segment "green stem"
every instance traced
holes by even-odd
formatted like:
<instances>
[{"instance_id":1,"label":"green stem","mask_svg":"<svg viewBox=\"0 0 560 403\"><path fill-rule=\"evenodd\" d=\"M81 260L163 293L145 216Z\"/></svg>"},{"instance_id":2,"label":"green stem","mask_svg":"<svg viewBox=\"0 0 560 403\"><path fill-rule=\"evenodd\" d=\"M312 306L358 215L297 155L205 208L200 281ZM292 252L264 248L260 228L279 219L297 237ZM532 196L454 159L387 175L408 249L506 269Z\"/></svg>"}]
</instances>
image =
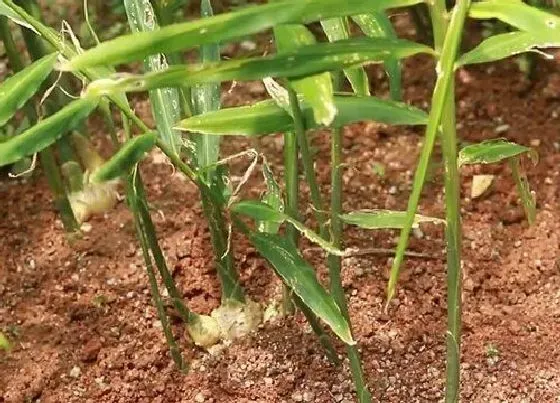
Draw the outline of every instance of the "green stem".
<instances>
[{"instance_id":1,"label":"green stem","mask_svg":"<svg viewBox=\"0 0 560 403\"><path fill-rule=\"evenodd\" d=\"M309 142L306 134L304 120L297 96L296 92L292 89L288 88L289 101L294 121L294 130L298 146L301 154L301 158L304 172L309 188L316 219L319 225L319 233L324 239L328 239L328 230L326 225L327 221L327 216L324 211L323 202L318 183L316 178L313 159L309 147Z\"/></svg>"},{"instance_id":2,"label":"green stem","mask_svg":"<svg viewBox=\"0 0 560 403\"><path fill-rule=\"evenodd\" d=\"M209 223L213 245L217 253L220 253L220 257L217 262L218 272L222 286L222 299L234 299L243 302L244 298L243 291L239 284L231 259L231 254L226 254L227 246L227 241L223 236L226 232L224 226L224 222L219 200L213 196L213 192L206 184L199 180L197 174L185 163L181 159L178 155L174 153L166 143L159 139L155 143L170 160L172 164L199 187L203 202L203 208L213 209L210 211L205 211L209 219Z\"/></svg>"},{"instance_id":3,"label":"green stem","mask_svg":"<svg viewBox=\"0 0 560 403\"><path fill-rule=\"evenodd\" d=\"M441 136L445 170L446 235L447 257L447 325L446 342L447 346L446 363L446 385L445 402L454 403L459 400L460 378L460 353L462 298L461 247L460 187L460 179L457 164L457 137L456 132L454 79L451 79L445 96L446 100L441 115ZM432 22L435 48L438 53L442 51L448 27L448 15L445 0L435 0L429 7Z\"/></svg>"},{"instance_id":4,"label":"green stem","mask_svg":"<svg viewBox=\"0 0 560 403\"><path fill-rule=\"evenodd\" d=\"M331 142L331 231L332 237L331 239L333 246L340 249L343 245L342 239L343 229L343 223L340 217L342 213L342 177L343 173L342 158L342 130L339 128L335 128L332 133ZM342 283L341 272L342 265L340 256L328 255L328 263L331 294L350 325L349 313ZM349 359L351 371L359 402L362 403L369 403L372 399L370 392L368 390L361 365L360 355L356 345L346 345L347 354Z\"/></svg>"},{"instance_id":5,"label":"green stem","mask_svg":"<svg viewBox=\"0 0 560 403\"><path fill-rule=\"evenodd\" d=\"M153 301L157 311L159 319L162 325L163 332L170 351L171 356L179 370L183 371L187 370L186 365L174 337L159 290L149 251L148 241L146 238L146 229L143 225L139 212L142 208L138 207L143 203L135 197L134 173L128 178L127 189L127 194L129 202L129 206L133 214L137 236L141 246L149 281Z\"/></svg>"},{"instance_id":6,"label":"green stem","mask_svg":"<svg viewBox=\"0 0 560 403\"><path fill-rule=\"evenodd\" d=\"M164 284L175 308L185 323L188 323L190 319L190 312L184 303L182 297L177 289L173 278L167 267L166 261L161 250L157 239L155 227L151 218L147 204L143 185L139 175L135 175L134 189L136 201L135 207L142 221L143 234L146 238L149 247Z\"/></svg>"},{"instance_id":7,"label":"green stem","mask_svg":"<svg viewBox=\"0 0 560 403\"><path fill-rule=\"evenodd\" d=\"M204 214L208 222L218 275L221 285L221 300L223 304L229 300L233 300L245 303L244 291L239 282L238 276L235 270L231 242L227 238L228 231L225 225L225 220L223 214L223 204L214 202L209 196L208 191L203 191L201 186L200 190Z\"/></svg>"},{"instance_id":8,"label":"green stem","mask_svg":"<svg viewBox=\"0 0 560 403\"><path fill-rule=\"evenodd\" d=\"M286 201L285 212L291 217L298 219L299 215L298 208L298 197L299 193L298 174L298 156L296 136L294 132L286 132L284 135L284 176L286 191ZM288 286L284 284L283 289L283 312L288 315L293 314L295 310L291 296L291 292ZM286 224L286 235L296 246L298 242L298 231L292 224Z\"/></svg>"}]
</instances>

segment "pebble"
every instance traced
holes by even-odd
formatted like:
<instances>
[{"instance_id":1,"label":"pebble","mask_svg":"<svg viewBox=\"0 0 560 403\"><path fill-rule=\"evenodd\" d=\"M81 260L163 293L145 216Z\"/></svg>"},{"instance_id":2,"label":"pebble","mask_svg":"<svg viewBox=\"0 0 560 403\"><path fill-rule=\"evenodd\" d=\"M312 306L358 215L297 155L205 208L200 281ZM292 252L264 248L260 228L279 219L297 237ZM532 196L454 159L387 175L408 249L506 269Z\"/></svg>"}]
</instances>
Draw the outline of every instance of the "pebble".
<instances>
[{"instance_id":1,"label":"pebble","mask_svg":"<svg viewBox=\"0 0 560 403\"><path fill-rule=\"evenodd\" d=\"M389 188L388 193L392 195L398 194L397 193L397 186L393 185Z\"/></svg>"},{"instance_id":2,"label":"pebble","mask_svg":"<svg viewBox=\"0 0 560 403\"><path fill-rule=\"evenodd\" d=\"M205 397L203 393L200 392L195 396L194 401L198 403L203 403L205 401Z\"/></svg>"},{"instance_id":3,"label":"pebble","mask_svg":"<svg viewBox=\"0 0 560 403\"><path fill-rule=\"evenodd\" d=\"M303 394L300 392L294 392L292 395L292 399L296 402L302 402L303 400Z\"/></svg>"},{"instance_id":4,"label":"pebble","mask_svg":"<svg viewBox=\"0 0 560 403\"><path fill-rule=\"evenodd\" d=\"M76 366L75 366L70 370L69 375L70 377L76 379L80 377L81 375L81 371L80 367Z\"/></svg>"}]
</instances>

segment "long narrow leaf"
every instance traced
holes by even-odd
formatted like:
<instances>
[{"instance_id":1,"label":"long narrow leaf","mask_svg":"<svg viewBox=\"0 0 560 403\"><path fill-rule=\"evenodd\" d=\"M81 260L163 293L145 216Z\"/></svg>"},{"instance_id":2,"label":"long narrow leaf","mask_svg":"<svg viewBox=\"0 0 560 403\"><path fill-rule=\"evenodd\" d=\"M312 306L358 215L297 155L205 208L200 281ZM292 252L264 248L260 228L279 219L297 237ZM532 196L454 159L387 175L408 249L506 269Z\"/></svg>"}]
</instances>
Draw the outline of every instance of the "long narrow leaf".
<instances>
[{"instance_id":1,"label":"long narrow leaf","mask_svg":"<svg viewBox=\"0 0 560 403\"><path fill-rule=\"evenodd\" d=\"M322 248L329 253L338 256L344 256L344 252L336 248L329 242L322 238L316 233L297 220L282 212L271 207L263 202L251 200L247 200L238 202L232 205L230 210L236 213L248 216L254 219L258 222L267 221L279 224L287 222L295 228L305 237Z\"/></svg>"},{"instance_id":2,"label":"long narrow leaf","mask_svg":"<svg viewBox=\"0 0 560 403\"><path fill-rule=\"evenodd\" d=\"M46 56L28 66L24 69L10 77L0 84L0 127L4 125L15 113L21 107L37 92L41 84L45 80L52 70L57 57L57 53Z\"/></svg>"},{"instance_id":3,"label":"long narrow leaf","mask_svg":"<svg viewBox=\"0 0 560 403\"><path fill-rule=\"evenodd\" d=\"M298 79L289 80L291 87L310 105L314 112L315 121L326 126L330 124L336 115L337 111L333 101L333 87L331 77L329 73L322 73ZM274 27L274 36L278 53L292 52L305 45L311 45L316 42L315 38L305 26L297 24L285 24Z\"/></svg>"},{"instance_id":4,"label":"long narrow leaf","mask_svg":"<svg viewBox=\"0 0 560 403\"><path fill-rule=\"evenodd\" d=\"M302 258L294 245L284 237L274 234L250 232L249 239L258 251L273 267L278 274L293 291L315 314L324 321L343 342L351 345L355 344L348 324L332 297L320 284L312 267Z\"/></svg>"},{"instance_id":5,"label":"long narrow leaf","mask_svg":"<svg viewBox=\"0 0 560 403\"><path fill-rule=\"evenodd\" d=\"M345 223L355 225L361 228L368 229L401 229L405 226L406 220L406 211L374 210L360 210L342 214L340 217ZM429 222L439 224L445 224L445 220L416 214L414 217L413 228L418 227L420 223Z\"/></svg>"},{"instance_id":6,"label":"long narrow leaf","mask_svg":"<svg viewBox=\"0 0 560 403\"><path fill-rule=\"evenodd\" d=\"M122 36L116 39L103 43L71 60L66 68L76 70L99 65L113 65L142 59L150 54L171 52L188 49L205 44L222 42L259 32L276 25L284 23L307 23L330 17L363 13L416 4L421 0L289 0L259 6L247 7L242 10L195 21L167 26L155 33L146 33Z\"/></svg>"},{"instance_id":7,"label":"long narrow leaf","mask_svg":"<svg viewBox=\"0 0 560 403\"><path fill-rule=\"evenodd\" d=\"M458 158L458 164L459 166L471 164L489 164L499 162L503 160L517 156L524 153L530 153L533 151L531 148L524 146L502 139L494 139L466 146L460 150Z\"/></svg>"},{"instance_id":8,"label":"long narrow leaf","mask_svg":"<svg viewBox=\"0 0 560 403\"><path fill-rule=\"evenodd\" d=\"M192 91L192 96L193 104L196 114L202 114L220 109L220 82L212 82L195 86ZM200 168L208 167L217 162L219 157L220 137L218 136L197 135L193 137L195 146L197 162ZM206 44L201 47L201 63L212 63L220 60L219 46L216 42L215 44ZM201 0L201 13L204 18L212 17L213 13L209 0Z\"/></svg>"},{"instance_id":9,"label":"long narrow leaf","mask_svg":"<svg viewBox=\"0 0 560 403\"><path fill-rule=\"evenodd\" d=\"M515 183L528 221L530 225L534 224L536 217L536 201L530 189L529 183L527 177L525 173L521 171L519 160L519 157L516 156L510 159L510 166Z\"/></svg>"},{"instance_id":10,"label":"long narrow leaf","mask_svg":"<svg viewBox=\"0 0 560 403\"><path fill-rule=\"evenodd\" d=\"M108 181L118 178L130 173L134 167L155 145L157 137L156 133L148 133L143 135L137 136L128 141L106 162L97 169L90 178L91 182L96 183Z\"/></svg>"},{"instance_id":11,"label":"long narrow leaf","mask_svg":"<svg viewBox=\"0 0 560 403\"><path fill-rule=\"evenodd\" d=\"M396 33L387 15L382 11L379 11L355 16L352 18L360 27L365 34L371 37L381 37L393 39L397 38ZM402 88L401 68L400 61L395 58L389 58L384 64L385 69L389 78L391 98L394 100L401 100L401 86Z\"/></svg>"},{"instance_id":12,"label":"long narrow leaf","mask_svg":"<svg viewBox=\"0 0 560 403\"><path fill-rule=\"evenodd\" d=\"M350 36L349 28L347 19L342 17L333 18L320 21L322 26L322 27L329 41L333 42L341 40L348 39ZM366 96L370 94L369 81L367 75L362 67L355 68L350 68L344 69L344 73L351 85L355 93L359 95Z\"/></svg>"},{"instance_id":13,"label":"long narrow leaf","mask_svg":"<svg viewBox=\"0 0 560 403\"><path fill-rule=\"evenodd\" d=\"M482 42L472 50L462 55L457 62L457 66L497 61L511 56L531 51L536 48L549 48L560 47L560 32L541 34L536 34L529 32L516 31L492 36Z\"/></svg>"},{"instance_id":14,"label":"long narrow leaf","mask_svg":"<svg viewBox=\"0 0 560 403\"><path fill-rule=\"evenodd\" d=\"M26 156L36 153L53 144L57 140L70 130L74 128L81 122L97 107L98 99L87 97L72 102L56 113L41 121L20 135L14 137L4 143L0 143L0 166L4 166L15 162Z\"/></svg>"},{"instance_id":15,"label":"long narrow leaf","mask_svg":"<svg viewBox=\"0 0 560 403\"><path fill-rule=\"evenodd\" d=\"M276 77L297 78L326 71L337 70L348 66L385 61L389 57L403 58L419 53L433 53L432 49L427 46L403 40L392 40L377 38L356 38L350 40L304 46L293 52L268 56L264 57L225 61L213 64L185 66L173 66L164 71L137 76L133 75L111 80L101 80L91 84L89 90L105 95L121 92L134 92L181 85L189 86L204 83L234 80L260 80L266 77Z\"/></svg>"},{"instance_id":16,"label":"long narrow leaf","mask_svg":"<svg viewBox=\"0 0 560 403\"><path fill-rule=\"evenodd\" d=\"M161 88L150 91L150 103L158 132L163 141L166 143L175 154L179 153L181 146L181 141L180 134L174 128L175 123L180 119L180 107L179 94L177 88ZM124 4L132 32L149 32L157 35L159 29L154 11L151 4L148 0L124 0ZM146 57L144 61L145 71L152 72L165 71L168 67L166 56L162 53L156 53Z\"/></svg>"},{"instance_id":17,"label":"long narrow leaf","mask_svg":"<svg viewBox=\"0 0 560 403\"><path fill-rule=\"evenodd\" d=\"M293 130L293 121L288 113L273 101L263 101L250 106L230 108L189 118L180 122L179 128L190 131L214 135L232 135L255 136L284 132ZM374 97L335 96L335 105L339 111L332 125L339 127L359 121L370 120L393 125L424 125L427 121L427 114L421 110L403 103L379 99ZM307 128L317 127L313 117L311 109L304 104L303 111Z\"/></svg>"},{"instance_id":18,"label":"long narrow leaf","mask_svg":"<svg viewBox=\"0 0 560 403\"><path fill-rule=\"evenodd\" d=\"M457 3L453 10L450 23L444 41L438 67L437 79L433 93L430 114L426 128L424 142L417 168L415 173L412 192L408 200L406 221L401 232L394 261L393 262L387 289L387 298L389 302L394 295L401 265L403 260L416 213L435 141L439 128L448 90L454 77L454 67L464 25L464 21L471 1L466 0Z\"/></svg>"},{"instance_id":19,"label":"long narrow leaf","mask_svg":"<svg viewBox=\"0 0 560 403\"><path fill-rule=\"evenodd\" d=\"M489 0L474 2L471 6L469 12L469 17L477 19L491 19L495 18L524 31L528 31L536 34L548 32L552 34L560 29L560 17L550 13L543 11L536 7L531 6L520 1L510 0Z\"/></svg>"}]
</instances>

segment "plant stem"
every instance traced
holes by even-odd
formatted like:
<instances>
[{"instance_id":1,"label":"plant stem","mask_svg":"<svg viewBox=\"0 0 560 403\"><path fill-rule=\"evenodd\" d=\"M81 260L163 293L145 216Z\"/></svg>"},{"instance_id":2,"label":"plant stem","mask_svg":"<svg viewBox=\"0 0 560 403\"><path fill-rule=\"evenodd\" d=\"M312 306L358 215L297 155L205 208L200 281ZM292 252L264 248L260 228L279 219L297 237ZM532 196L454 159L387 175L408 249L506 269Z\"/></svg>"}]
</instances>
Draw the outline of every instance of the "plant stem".
<instances>
[{"instance_id":1,"label":"plant stem","mask_svg":"<svg viewBox=\"0 0 560 403\"><path fill-rule=\"evenodd\" d=\"M208 222L218 275L221 285L221 300L222 304L229 300L233 300L245 303L244 291L239 282L238 276L234 266L234 261L230 243L228 239L228 231L225 225L225 220L223 214L223 203L217 203L211 199L208 193L203 187L199 186L204 214Z\"/></svg>"},{"instance_id":2,"label":"plant stem","mask_svg":"<svg viewBox=\"0 0 560 403\"><path fill-rule=\"evenodd\" d=\"M455 90L454 79L451 78L445 97L446 101L441 114L441 136L445 170L444 180L445 184L447 262L447 325L446 342L447 346L446 363L446 385L445 402L454 403L459 400L460 376L460 354L462 294L461 251L460 184L460 179L457 164L457 142L455 112ZM432 22L435 48L438 53L442 51L448 26L448 15L445 0L435 0L429 7Z\"/></svg>"},{"instance_id":3,"label":"plant stem","mask_svg":"<svg viewBox=\"0 0 560 403\"><path fill-rule=\"evenodd\" d=\"M134 189L136 200L135 207L142 221L142 231L144 235L162 279L174 306L185 323L188 323L190 319L190 312L183 302L181 295L177 289L173 278L167 267L166 262L158 242L154 224L151 218L147 204L143 184L139 175L135 175Z\"/></svg>"},{"instance_id":4,"label":"plant stem","mask_svg":"<svg viewBox=\"0 0 560 403\"><path fill-rule=\"evenodd\" d=\"M332 243L335 248L342 248L342 243L343 223L340 217L342 210L342 176L343 172L342 161L342 129L336 128L332 131L331 142L331 225ZM349 314L341 278L341 256L329 255L328 260L331 293L335 301L349 324L350 322ZM367 388L362 369L359 351L356 345L346 345L347 354L349 359L352 376L355 385L359 403L367 403L371 402L371 395Z\"/></svg>"},{"instance_id":5,"label":"plant stem","mask_svg":"<svg viewBox=\"0 0 560 403\"><path fill-rule=\"evenodd\" d=\"M142 208L140 205L144 203L136 197L135 184L135 175L131 174L127 181L127 195L129 203L129 207L133 214L137 236L141 246L149 281L152 297L157 310L158 315L170 352L172 358L180 371L186 371L186 364L183 359L174 337L158 287L157 280L153 269L152 260L150 256L148 242L146 238L146 231L139 213Z\"/></svg>"},{"instance_id":6,"label":"plant stem","mask_svg":"<svg viewBox=\"0 0 560 403\"><path fill-rule=\"evenodd\" d=\"M294 132L286 132L284 135L284 176L286 191L286 200L285 213L297 220L299 216L298 209L298 197L299 193L298 178L298 157L296 136ZM285 315L293 314L295 311L291 296L291 292L288 286L283 284L283 311ZM296 246L298 242L298 232L294 226L288 223L286 226L286 235Z\"/></svg>"},{"instance_id":7,"label":"plant stem","mask_svg":"<svg viewBox=\"0 0 560 403\"><path fill-rule=\"evenodd\" d=\"M327 221L327 216L324 211L322 198L315 174L314 162L310 152L308 139L306 134L303 116L296 93L293 89L288 88L289 101L294 121L294 131L296 136L296 140L301 154L301 158L304 172L310 190L310 194L316 218L319 225L319 233L324 239L328 239L328 230L326 225Z\"/></svg>"}]
</instances>

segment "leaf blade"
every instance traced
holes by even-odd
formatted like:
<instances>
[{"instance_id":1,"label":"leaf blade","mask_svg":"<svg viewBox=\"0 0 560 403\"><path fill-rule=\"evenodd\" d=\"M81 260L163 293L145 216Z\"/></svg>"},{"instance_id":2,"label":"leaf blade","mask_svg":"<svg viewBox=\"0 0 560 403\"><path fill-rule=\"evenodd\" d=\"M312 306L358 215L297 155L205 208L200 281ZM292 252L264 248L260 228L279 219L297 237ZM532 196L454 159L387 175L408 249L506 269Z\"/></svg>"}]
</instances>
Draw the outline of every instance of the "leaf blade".
<instances>
[{"instance_id":1,"label":"leaf blade","mask_svg":"<svg viewBox=\"0 0 560 403\"><path fill-rule=\"evenodd\" d=\"M71 60L66 68L76 70L99 65L114 65L141 59L150 54L159 52L166 53L187 49L209 43L221 42L252 34L282 23L306 23L330 17L353 14L417 4L421 0L323 0L319 2L312 0L292 0L277 2L259 6L247 7L239 11L219 15L202 20L172 25L164 27L156 34L147 33L132 35L127 35L101 44L77 56Z\"/></svg>"},{"instance_id":2,"label":"leaf blade","mask_svg":"<svg viewBox=\"0 0 560 403\"><path fill-rule=\"evenodd\" d=\"M355 225L361 228L368 229L401 229L405 226L406 220L406 211L376 210L359 210L340 215L341 219L347 224ZM424 223L429 222L439 224L445 224L445 220L437 218L425 216L419 214L415 214L413 225L413 228L418 227L420 223Z\"/></svg>"},{"instance_id":3,"label":"leaf blade","mask_svg":"<svg viewBox=\"0 0 560 403\"><path fill-rule=\"evenodd\" d=\"M0 84L0 98L2 101L0 105L0 127L4 125L15 113L21 107L39 90L41 84L48 76L53 69L58 54L54 53L43 57L7 79Z\"/></svg>"},{"instance_id":4,"label":"leaf blade","mask_svg":"<svg viewBox=\"0 0 560 403\"><path fill-rule=\"evenodd\" d=\"M278 274L293 291L315 314L324 321L343 342L350 345L355 344L348 324L331 295L320 284L313 269L299 254L295 246L287 238L274 234L250 232L249 239L262 256L270 263Z\"/></svg>"},{"instance_id":5,"label":"leaf blade","mask_svg":"<svg viewBox=\"0 0 560 403\"><path fill-rule=\"evenodd\" d=\"M517 156L524 153L531 153L533 150L529 147L524 146L502 139L493 139L463 147L459 152L458 161L459 166L474 164L489 164L499 162L503 160Z\"/></svg>"},{"instance_id":6,"label":"leaf blade","mask_svg":"<svg viewBox=\"0 0 560 403\"><path fill-rule=\"evenodd\" d=\"M41 121L20 135L16 136L5 142L0 144L0 166L4 166L15 162L24 157L38 152L51 145L71 129L75 127L91 113L97 107L99 99L87 97L71 102L61 110Z\"/></svg>"},{"instance_id":7,"label":"leaf blade","mask_svg":"<svg viewBox=\"0 0 560 403\"><path fill-rule=\"evenodd\" d=\"M289 131L293 130L293 121L288 113L273 101L263 101L250 106L223 109L219 111L185 119L179 123L178 127L185 130L210 134L257 136ZM373 120L382 123L398 125L424 125L427 120L427 114L421 110L403 103L379 99L374 97L365 97L343 96L337 95L334 99L336 107L339 112L333 123L334 126L340 126L364 120ZM309 107L302 105L307 127L312 128L317 127Z\"/></svg>"},{"instance_id":8,"label":"leaf blade","mask_svg":"<svg viewBox=\"0 0 560 403\"><path fill-rule=\"evenodd\" d=\"M123 176L131 172L134 166L142 160L145 156L156 144L157 135L152 132L137 136L129 140L106 162L97 169L91 176L91 182L96 183L109 181Z\"/></svg>"}]
</instances>

